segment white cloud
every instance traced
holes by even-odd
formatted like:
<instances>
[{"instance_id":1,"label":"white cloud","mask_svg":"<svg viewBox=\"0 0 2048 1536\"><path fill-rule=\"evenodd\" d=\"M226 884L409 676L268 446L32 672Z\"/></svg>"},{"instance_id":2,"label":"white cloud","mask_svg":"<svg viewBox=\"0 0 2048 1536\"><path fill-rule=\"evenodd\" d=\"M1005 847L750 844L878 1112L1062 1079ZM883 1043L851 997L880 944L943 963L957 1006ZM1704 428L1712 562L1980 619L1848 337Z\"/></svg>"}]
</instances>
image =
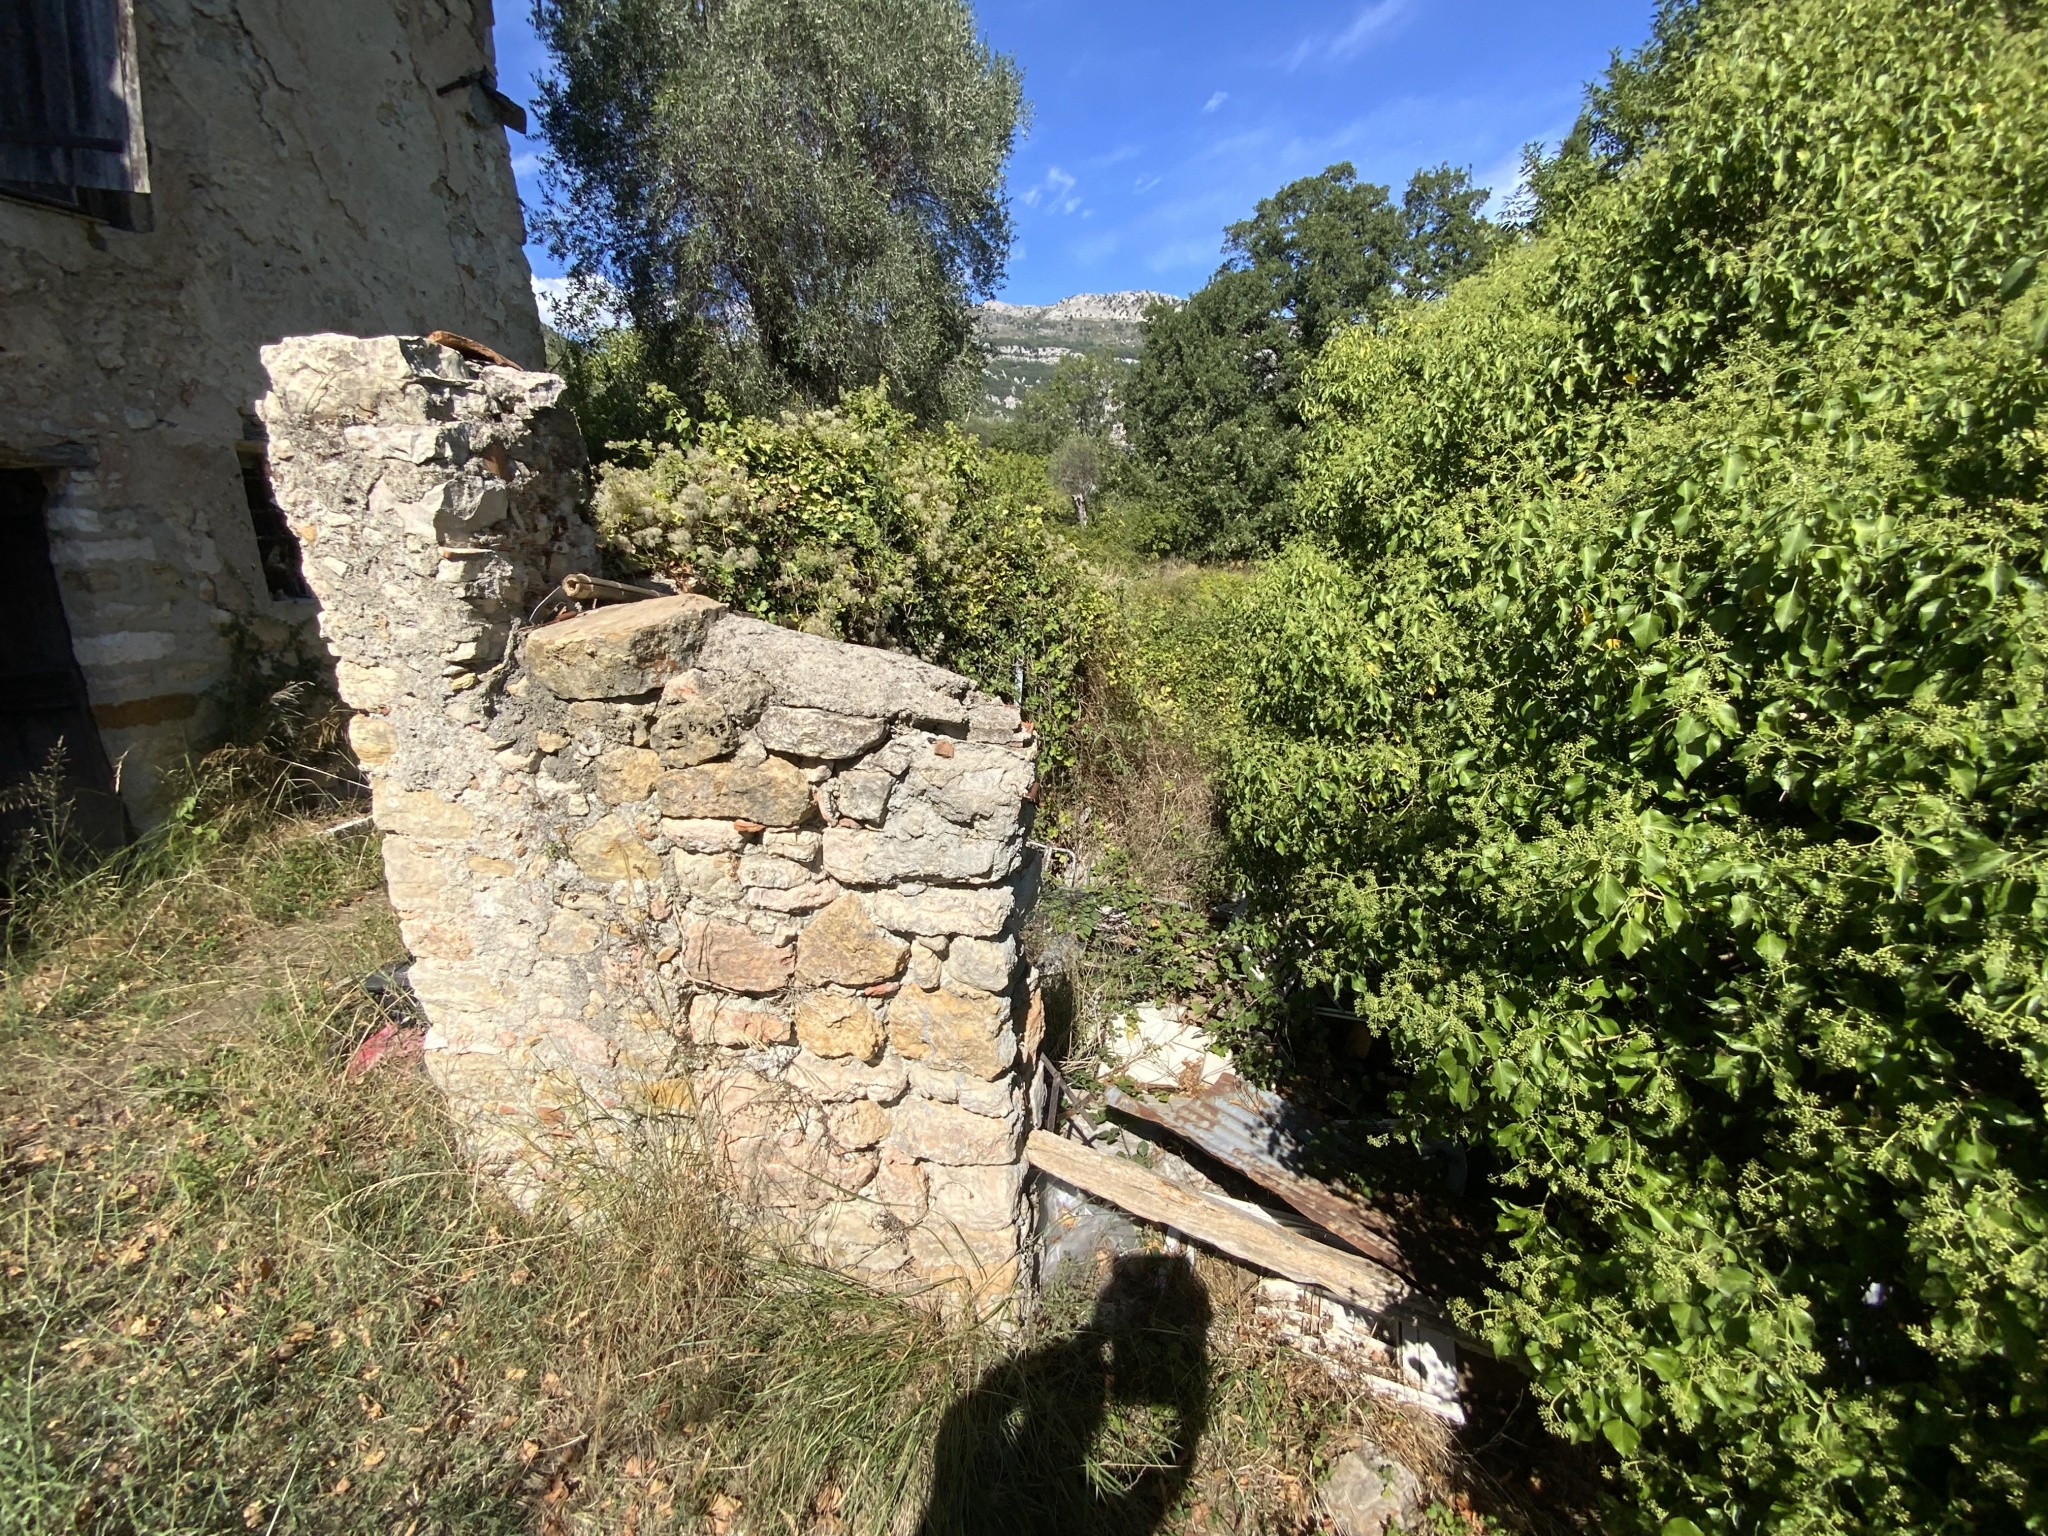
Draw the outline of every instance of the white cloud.
<instances>
[{"instance_id":1,"label":"white cloud","mask_svg":"<svg viewBox=\"0 0 2048 1536\"><path fill-rule=\"evenodd\" d=\"M602 283L579 294L575 282L567 276L544 277L534 276L532 285L541 318L546 324L567 335L582 337L627 323L624 311L609 286Z\"/></svg>"},{"instance_id":2,"label":"white cloud","mask_svg":"<svg viewBox=\"0 0 2048 1536\"><path fill-rule=\"evenodd\" d=\"M1305 35L1290 54L1286 67L1292 72L1318 56L1331 62L1345 62L1357 56L1379 35L1384 32L1408 10L1409 0L1373 0L1362 8L1344 30L1333 37L1322 33Z\"/></svg>"},{"instance_id":3,"label":"white cloud","mask_svg":"<svg viewBox=\"0 0 2048 1536\"><path fill-rule=\"evenodd\" d=\"M1157 174L1137 179L1133 184L1133 192L1137 194L1144 194L1159 186L1163 178Z\"/></svg>"},{"instance_id":4,"label":"white cloud","mask_svg":"<svg viewBox=\"0 0 2048 1536\"><path fill-rule=\"evenodd\" d=\"M1216 90L1201 109L1205 114L1212 113L1219 109L1229 98L1229 92L1221 90Z\"/></svg>"},{"instance_id":5,"label":"white cloud","mask_svg":"<svg viewBox=\"0 0 2048 1536\"><path fill-rule=\"evenodd\" d=\"M525 177L537 170L540 165L540 155L530 153L515 157L510 164L516 177Z\"/></svg>"},{"instance_id":6,"label":"white cloud","mask_svg":"<svg viewBox=\"0 0 2048 1536\"><path fill-rule=\"evenodd\" d=\"M1058 215L1069 215L1081 210L1082 200L1076 190L1078 183L1077 177L1058 166L1051 166L1040 182L1027 189L1018 200L1026 207L1036 209L1042 206L1047 212Z\"/></svg>"},{"instance_id":7,"label":"white cloud","mask_svg":"<svg viewBox=\"0 0 2048 1536\"><path fill-rule=\"evenodd\" d=\"M1089 169L1107 169L1139 157L1144 151L1143 146L1125 143L1105 153L1091 158L1083 164Z\"/></svg>"}]
</instances>

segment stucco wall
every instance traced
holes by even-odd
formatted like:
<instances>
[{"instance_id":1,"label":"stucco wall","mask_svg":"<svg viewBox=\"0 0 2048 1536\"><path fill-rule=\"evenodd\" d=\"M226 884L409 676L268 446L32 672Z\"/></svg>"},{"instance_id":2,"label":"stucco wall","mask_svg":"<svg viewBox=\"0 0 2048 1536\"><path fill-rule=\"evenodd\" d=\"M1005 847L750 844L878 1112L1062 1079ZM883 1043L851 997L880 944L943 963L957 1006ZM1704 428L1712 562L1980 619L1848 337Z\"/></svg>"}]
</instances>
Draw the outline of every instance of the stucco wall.
<instances>
[{"instance_id":1,"label":"stucco wall","mask_svg":"<svg viewBox=\"0 0 2048 1536\"><path fill-rule=\"evenodd\" d=\"M488 0L135 0L155 230L144 235L99 230L70 215L0 200L0 463L46 469L52 554L96 717L132 808L147 818L159 764L205 744L238 635L276 659L311 641L312 602L272 601L258 561L237 454L263 381L259 348L290 333L458 331L534 366L543 354L504 131L479 90L437 88L492 63Z\"/></svg>"}]
</instances>

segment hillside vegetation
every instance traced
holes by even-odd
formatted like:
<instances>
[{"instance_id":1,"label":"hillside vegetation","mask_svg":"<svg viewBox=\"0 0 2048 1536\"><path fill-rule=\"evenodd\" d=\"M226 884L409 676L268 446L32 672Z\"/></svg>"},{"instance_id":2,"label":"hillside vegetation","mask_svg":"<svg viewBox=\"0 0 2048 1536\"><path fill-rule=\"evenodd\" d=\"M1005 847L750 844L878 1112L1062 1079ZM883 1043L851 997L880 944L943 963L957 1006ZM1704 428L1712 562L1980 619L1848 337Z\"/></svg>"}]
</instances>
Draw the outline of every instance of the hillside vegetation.
<instances>
[{"instance_id":1,"label":"hillside vegetation","mask_svg":"<svg viewBox=\"0 0 2048 1536\"><path fill-rule=\"evenodd\" d=\"M1440 300L1338 333L1308 375L1299 538L1244 607L1243 717L1223 791L1231 838L1269 942L1299 992L1354 1008L1409 1079L1395 1103L1414 1128L1490 1151L1510 1249L1475 1319L1529 1369L1556 1425L1619 1459L1616 1528L1656 1531L2024 1531L2048 1526L2044 965L2048 967L2048 600L2043 497L2048 355L2048 25L2038 5L1971 0L1722 0L1667 9L1651 49L1614 69L1561 155L1537 168L1532 234Z\"/></svg>"}]
</instances>

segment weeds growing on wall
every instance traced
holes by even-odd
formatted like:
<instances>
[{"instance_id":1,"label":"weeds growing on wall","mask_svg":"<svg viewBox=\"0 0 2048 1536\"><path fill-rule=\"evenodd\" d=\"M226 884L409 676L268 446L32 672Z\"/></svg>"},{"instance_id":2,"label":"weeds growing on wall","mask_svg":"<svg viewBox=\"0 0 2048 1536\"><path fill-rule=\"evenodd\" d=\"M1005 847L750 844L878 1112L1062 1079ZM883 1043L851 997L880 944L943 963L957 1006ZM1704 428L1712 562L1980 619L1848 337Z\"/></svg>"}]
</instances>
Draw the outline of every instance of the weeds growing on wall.
<instances>
[{"instance_id":1,"label":"weeds growing on wall","mask_svg":"<svg viewBox=\"0 0 2048 1536\"><path fill-rule=\"evenodd\" d=\"M1542 170L1537 236L1437 304L1338 338L1317 367L1302 513L1318 535L1277 561L1246 613L1245 733L1226 786L1232 835L1298 980L1350 1003L1414 1075L1402 1107L1428 1130L1490 1146L1504 1172L1511 1253L1478 1313L1501 1347L1527 1363L1557 1425L1616 1458L1621 1529L1816 1532L2040 1530L2048 1521L2048 1163L2044 1157L2048 629L2041 407L2048 402L2048 31L2033 4L1729 0L1668 8L1657 48L1617 71L1563 160Z\"/></svg>"}]
</instances>

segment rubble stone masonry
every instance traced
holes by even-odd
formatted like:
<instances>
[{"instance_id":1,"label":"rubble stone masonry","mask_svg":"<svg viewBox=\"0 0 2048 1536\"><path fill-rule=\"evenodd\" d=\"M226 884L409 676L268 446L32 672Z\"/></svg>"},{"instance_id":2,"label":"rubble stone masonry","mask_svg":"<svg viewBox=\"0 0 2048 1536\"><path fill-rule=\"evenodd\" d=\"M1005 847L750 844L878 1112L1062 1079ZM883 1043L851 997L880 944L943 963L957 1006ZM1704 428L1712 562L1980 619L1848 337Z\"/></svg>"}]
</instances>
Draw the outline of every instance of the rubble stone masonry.
<instances>
[{"instance_id":1,"label":"rubble stone masonry","mask_svg":"<svg viewBox=\"0 0 2048 1536\"><path fill-rule=\"evenodd\" d=\"M1016 937L1035 890L1036 863L1026 846L1037 748L1014 708L916 659L784 630L690 594L626 603L528 629L523 622L566 574L594 569L580 443L553 376L473 364L417 339L311 336L264 349L272 389L263 402L278 497L300 539L373 799L389 883L430 1023L427 1060L473 1151L530 1202L581 1158L620 1160L650 1131L678 1130L708 1154L754 1219L826 1264L880 1286L987 1306L1016 1291L1024 1231L1025 1028L1032 1000Z\"/></svg>"}]
</instances>

